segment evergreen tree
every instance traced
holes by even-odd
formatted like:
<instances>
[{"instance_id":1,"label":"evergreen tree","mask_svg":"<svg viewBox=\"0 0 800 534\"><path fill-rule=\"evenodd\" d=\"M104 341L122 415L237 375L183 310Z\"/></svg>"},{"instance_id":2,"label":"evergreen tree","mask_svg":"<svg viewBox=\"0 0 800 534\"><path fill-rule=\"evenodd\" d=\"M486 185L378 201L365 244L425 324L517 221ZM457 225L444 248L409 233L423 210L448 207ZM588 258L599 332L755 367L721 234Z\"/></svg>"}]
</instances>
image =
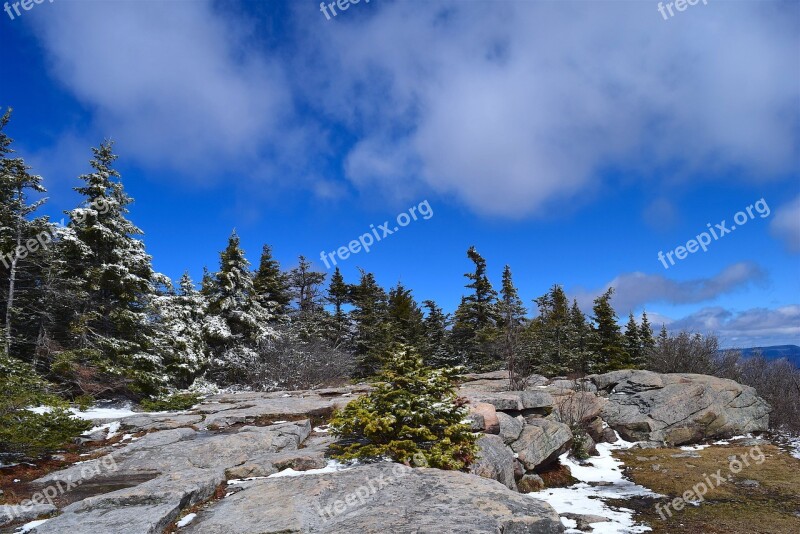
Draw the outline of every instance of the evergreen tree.
<instances>
[{"instance_id":1,"label":"evergreen tree","mask_svg":"<svg viewBox=\"0 0 800 534\"><path fill-rule=\"evenodd\" d=\"M30 200L31 194L37 195L45 192L41 177L29 173L30 168L25 163L23 159L9 157L14 151L11 147L13 140L3 131L9 122L12 110L9 108L0 119L0 255L1 271L6 282L4 285L5 295L3 331L3 348L9 354L20 354L13 347L15 337L16 319L24 312L18 303L20 289L30 291L34 289L35 282L19 285L26 275L25 271L35 257L32 253L29 238L34 243L34 247L38 249L41 243L34 239L38 228L50 241L49 229L45 219L29 221L28 217L40 207L44 200ZM26 339L21 335L20 340Z\"/></svg>"},{"instance_id":2,"label":"evergreen tree","mask_svg":"<svg viewBox=\"0 0 800 534\"><path fill-rule=\"evenodd\" d=\"M585 315L580 309L576 299L573 299L573 303L570 312L570 356L569 360L571 370L576 373L583 375L587 374L590 370L592 355L590 348L592 341L592 330L586 319Z\"/></svg>"},{"instance_id":3,"label":"evergreen tree","mask_svg":"<svg viewBox=\"0 0 800 534\"><path fill-rule=\"evenodd\" d=\"M538 368L541 373L552 376L565 374L571 370L571 352L573 343L569 336L572 331L572 320L568 300L561 286L556 284L544 295L534 300L539 310L539 314L532 322L530 335L533 339L534 360L538 362Z\"/></svg>"},{"instance_id":4,"label":"evergreen tree","mask_svg":"<svg viewBox=\"0 0 800 534\"><path fill-rule=\"evenodd\" d=\"M157 314L158 336L157 346L165 366L165 371L170 378L173 385L181 389L185 389L206 370L208 363L208 348L204 334L208 304L205 299L195 287L188 273L184 273L180 280L178 293L173 291L155 298L154 305Z\"/></svg>"},{"instance_id":5,"label":"evergreen tree","mask_svg":"<svg viewBox=\"0 0 800 534\"><path fill-rule=\"evenodd\" d=\"M594 300L594 334L592 342L592 348L594 353L593 372L601 373L631 367L630 357L624 348L617 315L610 302L614 289L610 287L605 293Z\"/></svg>"},{"instance_id":6,"label":"evergreen tree","mask_svg":"<svg viewBox=\"0 0 800 534\"><path fill-rule=\"evenodd\" d=\"M624 334L624 348L630 358L631 366L640 367L644 364L644 348L640 336L640 329L636 322L632 312L630 312L628 322Z\"/></svg>"},{"instance_id":7,"label":"evergreen tree","mask_svg":"<svg viewBox=\"0 0 800 534\"><path fill-rule=\"evenodd\" d=\"M253 284L253 280L245 254L240 245L240 240L235 231L230 236L227 247L220 255L220 270L215 273L205 289L209 294L208 319L206 329L207 340L212 358L213 374L225 380L235 383L241 381L258 358L257 345L275 339L275 332L268 324L272 317L268 311L259 302Z\"/></svg>"},{"instance_id":8,"label":"evergreen tree","mask_svg":"<svg viewBox=\"0 0 800 534\"><path fill-rule=\"evenodd\" d=\"M353 350L357 360L356 369L356 375L362 377L374 375L380 368L382 355L386 352L391 334L388 321L388 299L385 291L376 281L373 274L362 270L359 284L351 287L350 292L353 308L350 314L354 329Z\"/></svg>"},{"instance_id":9,"label":"evergreen tree","mask_svg":"<svg viewBox=\"0 0 800 534\"><path fill-rule=\"evenodd\" d=\"M498 304L502 332L501 345L503 354L505 358L512 390L520 390L525 388L524 380L530 373L525 363L527 359L521 352L520 334L525 322L526 310L516 288L513 283L510 266L506 265L503 272L502 279L501 297Z\"/></svg>"},{"instance_id":10,"label":"evergreen tree","mask_svg":"<svg viewBox=\"0 0 800 534\"><path fill-rule=\"evenodd\" d=\"M271 313L275 319L279 319L287 315L292 298L287 275L281 271L279 262L273 258L270 245L264 245L262 251L258 268L254 278L254 290L261 305Z\"/></svg>"},{"instance_id":11,"label":"evergreen tree","mask_svg":"<svg viewBox=\"0 0 800 534\"><path fill-rule=\"evenodd\" d=\"M343 459L379 460L387 457L402 463L429 466L434 468L459 470L469 466L476 456L476 436L463 421L467 411L459 404L452 382L456 370L450 369L432 369L423 365L422 359L409 348L401 346L392 351L377 379L374 390L347 405L344 410L336 414L332 421L333 434L343 441L333 445L334 456Z\"/></svg>"},{"instance_id":12,"label":"evergreen tree","mask_svg":"<svg viewBox=\"0 0 800 534\"><path fill-rule=\"evenodd\" d=\"M393 341L409 346L418 353L422 348L422 342L424 333L423 318L423 313L412 295L411 291L399 283L389 291L387 311Z\"/></svg>"},{"instance_id":13,"label":"evergreen tree","mask_svg":"<svg viewBox=\"0 0 800 534\"><path fill-rule=\"evenodd\" d=\"M152 352L152 324L149 317L150 302L155 292L154 282L158 279L151 266L151 257L146 254L143 242L136 237L144 233L126 218L132 200L124 191L120 175L112 166L117 157L113 152L111 142L106 142L93 150L94 158L90 163L95 172L80 176L85 185L74 189L85 198L81 206L68 212L71 232L65 235L65 252L71 270L70 275L83 298L76 304L70 328L77 348L85 351L67 356L92 355L92 361L74 362L80 365L99 366L101 372L124 376L134 381L133 387L138 393L151 394L161 387L161 362Z\"/></svg>"},{"instance_id":14,"label":"evergreen tree","mask_svg":"<svg viewBox=\"0 0 800 534\"><path fill-rule=\"evenodd\" d=\"M298 314L302 317L306 316L310 317L322 311L324 306L322 299L323 298L321 287L326 277L324 273L311 270L311 264L302 254L299 258L299 265L290 271L289 275L290 287L294 293L294 297L297 303L297 308Z\"/></svg>"},{"instance_id":15,"label":"evergreen tree","mask_svg":"<svg viewBox=\"0 0 800 534\"><path fill-rule=\"evenodd\" d=\"M449 337L450 315L445 313L433 300L424 300L423 307L426 312L423 321L423 329L424 333L422 354L426 365L436 368L455 366L461 364L451 350Z\"/></svg>"},{"instance_id":16,"label":"evergreen tree","mask_svg":"<svg viewBox=\"0 0 800 534\"><path fill-rule=\"evenodd\" d=\"M643 312L640 326L639 335L643 350L644 355L655 347L655 341L651 324L650 324L645 310Z\"/></svg>"},{"instance_id":17,"label":"evergreen tree","mask_svg":"<svg viewBox=\"0 0 800 534\"><path fill-rule=\"evenodd\" d=\"M332 319L333 327L332 333L329 339L333 346L342 349L346 348L349 335L349 319L344 309L345 305L350 303L350 288L345 282L338 265L332 274L326 297L327 303L333 306L334 310Z\"/></svg>"},{"instance_id":18,"label":"evergreen tree","mask_svg":"<svg viewBox=\"0 0 800 534\"><path fill-rule=\"evenodd\" d=\"M469 367L474 370L485 370L500 367L502 355L498 355L495 349L494 342L498 334L497 326L499 321L497 309L497 294L493 289L486 273L486 261L472 246L466 254L475 266L474 272L466 273L465 277L470 281L465 287L473 292L463 297L456 311L451 337L455 352L462 361L466 361Z\"/></svg>"}]
</instances>

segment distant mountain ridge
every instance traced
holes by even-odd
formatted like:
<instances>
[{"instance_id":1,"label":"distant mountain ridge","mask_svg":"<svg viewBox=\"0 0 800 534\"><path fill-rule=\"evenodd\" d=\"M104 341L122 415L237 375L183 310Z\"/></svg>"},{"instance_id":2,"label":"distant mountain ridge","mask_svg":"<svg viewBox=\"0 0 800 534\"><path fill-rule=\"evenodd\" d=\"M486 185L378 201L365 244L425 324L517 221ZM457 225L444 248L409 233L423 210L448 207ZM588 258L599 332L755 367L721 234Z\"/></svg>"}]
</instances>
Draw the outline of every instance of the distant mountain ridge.
<instances>
[{"instance_id":1,"label":"distant mountain ridge","mask_svg":"<svg viewBox=\"0 0 800 534\"><path fill-rule=\"evenodd\" d=\"M794 345L775 345L777 346L756 347L733 349L725 349L728 350L737 350L741 352L743 356L748 358L760 353L767 359L772 360L786 358L800 369L800 346Z\"/></svg>"}]
</instances>

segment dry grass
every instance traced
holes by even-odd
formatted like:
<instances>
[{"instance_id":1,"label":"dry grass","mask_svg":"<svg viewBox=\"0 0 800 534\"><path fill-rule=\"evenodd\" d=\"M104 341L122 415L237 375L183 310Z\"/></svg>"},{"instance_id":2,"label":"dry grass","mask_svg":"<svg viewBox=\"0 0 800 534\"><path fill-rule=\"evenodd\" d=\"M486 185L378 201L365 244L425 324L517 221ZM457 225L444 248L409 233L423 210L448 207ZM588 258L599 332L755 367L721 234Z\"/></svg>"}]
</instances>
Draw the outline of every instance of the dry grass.
<instances>
[{"instance_id":1,"label":"dry grass","mask_svg":"<svg viewBox=\"0 0 800 534\"><path fill-rule=\"evenodd\" d=\"M800 461L773 445L758 445L765 458L762 464L756 464L761 455L750 446L715 446L696 452L700 458L675 458L671 455L686 453L678 449L632 450L616 453L626 465L626 475L633 481L668 497L659 501L663 508L666 503L682 494L709 476L716 486L705 495L705 501L699 506L688 505L680 511L672 509L672 518L665 513L666 520L661 519L652 501L621 501L621 505L638 510L637 519L650 525L655 533L699 533L800 534ZM730 472L730 459L731 455L748 457L750 465L737 474ZM719 471L725 482L719 485L711 474Z\"/></svg>"}]
</instances>

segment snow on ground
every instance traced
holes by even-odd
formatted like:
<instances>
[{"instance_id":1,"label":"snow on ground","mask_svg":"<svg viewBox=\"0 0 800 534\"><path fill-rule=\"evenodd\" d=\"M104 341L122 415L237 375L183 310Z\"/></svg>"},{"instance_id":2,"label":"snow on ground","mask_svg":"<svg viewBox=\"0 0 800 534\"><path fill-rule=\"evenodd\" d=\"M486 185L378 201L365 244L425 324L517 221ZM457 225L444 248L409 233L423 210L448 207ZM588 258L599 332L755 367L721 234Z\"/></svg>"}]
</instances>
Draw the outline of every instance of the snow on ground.
<instances>
[{"instance_id":1,"label":"snow on ground","mask_svg":"<svg viewBox=\"0 0 800 534\"><path fill-rule=\"evenodd\" d=\"M189 513L176 524L177 528L182 528L188 525L189 524L196 518L197 514L193 513Z\"/></svg>"},{"instance_id":2,"label":"snow on ground","mask_svg":"<svg viewBox=\"0 0 800 534\"><path fill-rule=\"evenodd\" d=\"M619 440L613 444L602 443L597 445L599 456L592 457L585 462L579 463L568 457L568 452L559 458L561 463L569 467L573 476L581 482L566 488L550 488L528 494L530 497L546 501L560 513L572 513L598 515L608 518L610 522L592 523L593 533L604 534L639 533L649 531L650 527L636 524L633 519L634 511L626 508L613 509L604 502L609 499L622 499L638 496L660 497L660 495L644 487L637 485L623 477L622 470L623 463L612 457L612 451L630 448L634 443ZM562 519L562 523L568 528L567 533L578 533L574 521ZM599 483L604 484L594 486L589 483Z\"/></svg>"},{"instance_id":3,"label":"snow on ground","mask_svg":"<svg viewBox=\"0 0 800 534\"><path fill-rule=\"evenodd\" d=\"M43 524L49 520L47 518L42 520L38 520L27 523L17 528L14 532L14 534L24 534L29 532L35 528Z\"/></svg>"},{"instance_id":4,"label":"snow on ground","mask_svg":"<svg viewBox=\"0 0 800 534\"><path fill-rule=\"evenodd\" d=\"M141 415L145 412L134 412L129 404L121 407L101 407L97 406L90 408L85 411L81 411L75 407L68 410L73 413L78 418L86 420L107 419L119 419L135 415ZM51 408L46 406L38 406L40 407L29 408L30 411L41 414L50 412Z\"/></svg>"},{"instance_id":5,"label":"snow on ground","mask_svg":"<svg viewBox=\"0 0 800 534\"><path fill-rule=\"evenodd\" d=\"M251 477L243 479L232 479L227 481L227 485L237 485L249 481L269 478L288 477L322 474L331 473L351 468L356 466L356 463L342 463L335 460L330 460L324 468L305 470L307 471L297 471L291 468L289 468L265 477Z\"/></svg>"}]
</instances>

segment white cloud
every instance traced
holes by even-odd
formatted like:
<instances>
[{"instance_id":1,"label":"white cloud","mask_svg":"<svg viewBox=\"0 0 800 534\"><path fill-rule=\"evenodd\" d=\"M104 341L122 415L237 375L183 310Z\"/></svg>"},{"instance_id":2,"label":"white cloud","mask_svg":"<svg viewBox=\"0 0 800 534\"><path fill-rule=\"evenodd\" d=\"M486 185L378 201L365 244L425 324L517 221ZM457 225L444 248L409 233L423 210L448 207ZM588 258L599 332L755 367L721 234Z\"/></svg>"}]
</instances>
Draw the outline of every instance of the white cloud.
<instances>
[{"instance_id":1,"label":"white cloud","mask_svg":"<svg viewBox=\"0 0 800 534\"><path fill-rule=\"evenodd\" d=\"M708 307L679 320L668 322L668 330L673 331L687 330L693 332L712 333L718 335L723 346L730 347L745 347L784 344L795 344L800 342L800 305L790 305L773 309L755 308L739 312L733 312L720 307Z\"/></svg>"},{"instance_id":2,"label":"white cloud","mask_svg":"<svg viewBox=\"0 0 800 534\"><path fill-rule=\"evenodd\" d=\"M800 252L800 196L787 204L780 207L776 210L770 225L770 229L772 233L784 241L788 250L795 253Z\"/></svg>"},{"instance_id":3,"label":"white cloud","mask_svg":"<svg viewBox=\"0 0 800 534\"><path fill-rule=\"evenodd\" d=\"M620 315L626 316L629 312L646 305L657 303L682 304L698 303L712 300L721 295L742 289L753 283L761 283L765 278L765 274L757 265L747 262L739 262L728 267L713 277L681 281L673 280L659 274L647 274L640 272L625 273L616 277L599 289L592 290L578 289L569 293L574 295L582 309L591 309L592 301L612 286L615 290L612 303Z\"/></svg>"},{"instance_id":4,"label":"white cloud","mask_svg":"<svg viewBox=\"0 0 800 534\"><path fill-rule=\"evenodd\" d=\"M397 143L407 154L391 153L387 161L414 162L403 168L351 165L347 175L356 185L379 184L392 193L415 182L441 192L452 192L479 213L526 216L554 201L580 197L596 189L604 169L636 171L642 178L667 168L682 176L703 177L722 170L744 170L758 182L790 169L798 140L796 102L798 97L796 5L754 2L716 3L664 22L653 4L637 2L398 2L347 13L315 34L298 68L303 72L310 100L357 135L354 159L364 158L365 147ZM312 26L319 13L309 14L302 27Z\"/></svg>"}]
</instances>

